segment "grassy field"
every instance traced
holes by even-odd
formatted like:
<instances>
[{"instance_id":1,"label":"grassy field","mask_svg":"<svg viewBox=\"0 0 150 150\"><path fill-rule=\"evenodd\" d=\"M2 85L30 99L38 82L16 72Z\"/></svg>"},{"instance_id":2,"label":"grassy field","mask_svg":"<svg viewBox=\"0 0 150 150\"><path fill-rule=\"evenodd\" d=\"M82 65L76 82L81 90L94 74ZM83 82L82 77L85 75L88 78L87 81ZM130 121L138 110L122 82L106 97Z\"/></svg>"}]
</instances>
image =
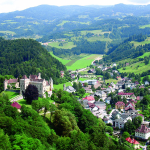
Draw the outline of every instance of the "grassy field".
<instances>
[{"instance_id":1,"label":"grassy field","mask_svg":"<svg viewBox=\"0 0 150 150\"><path fill-rule=\"evenodd\" d=\"M72 86L71 82L68 82L66 83L55 85L54 83L54 89L58 89L56 90L62 89L63 91L63 85L65 84L67 88L67 86Z\"/></svg>"},{"instance_id":2,"label":"grassy field","mask_svg":"<svg viewBox=\"0 0 150 150\"><path fill-rule=\"evenodd\" d=\"M115 79L109 79L104 81L106 82L104 83L109 83L113 82L115 84L119 81Z\"/></svg>"},{"instance_id":3,"label":"grassy field","mask_svg":"<svg viewBox=\"0 0 150 150\"><path fill-rule=\"evenodd\" d=\"M16 33L12 31L0 31L0 33L8 34L12 34L15 35Z\"/></svg>"},{"instance_id":4,"label":"grassy field","mask_svg":"<svg viewBox=\"0 0 150 150\"><path fill-rule=\"evenodd\" d=\"M140 58L144 58L145 56L149 56L150 54L150 52L147 52L145 53L141 56L137 57Z\"/></svg>"},{"instance_id":5,"label":"grassy field","mask_svg":"<svg viewBox=\"0 0 150 150\"><path fill-rule=\"evenodd\" d=\"M149 44L150 42L150 37L148 37L145 41L139 42L133 41L129 43L133 43L136 48L138 46L141 45Z\"/></svg>"},{"instance_id":6,"label":"grassy field","mask_svg":"<svg viewBox=\"0 0 150 150\"><path fill-rule=\"evenodd\" d=\"M150 64L146 65L144 65L146 64L142 62L138 62L136 63L135 63L129 66L125 67L125 71L123 68L119 69L120 72L135 72L133 73L138 74L146 71L149 70L150 66Z\"/></svg>"},{"instance_id":7,"label":"grassy field","mask_svg":"<svg viewBox=\"0 0 150 150\"><path fill-rule=\"evenodd\" d=\"M10 99L18 95L19 95L19 93L7 91L3 91L3 93L7 94L9 96L9 100Z\"/></svg>"},{"instance_id":8,"label":"grassy field","mask_svg":"<svg viewBox=\"0 0 150 150\"><path fill-rule=\"evenodd\" d=\"M85 68L90 65L91 65L91 64L97 57L101 57L102 55L101 55L94 54L90 55L81 59L80 59L76 61L70 66L67 66L66 64L67 69L74 70L78 69Z\"/></svg>"},{"instance_id":9,"label":"grassy field","mask_svg":"<svg viewBox=\"0 0 150 150\"><path fill-rule=\"evenodd\" d=\"M89 42L100 41L112 42L113 41L109 38L105 38L102 36L103 37L99 36L95 36L88 38L84 38L87 39Z\"/></svg>"},{"instance_id":10,"label":"grassy field","mask_svg":"<svg viewBox=\"0 0 150 150\"><path fill-rule=\"evenodd\" d=\"M26 100L22 99L17 101L22 107L22 105L26 105L27 107L32 108L32 106L26 103Z\"/></svg>"},{"instance_id":11,"label":"grassy field","mask_svg":"<svg viewBox=\"0 0 150 150\"><path fill-rule=\"evenodd\" d=\"M49 46L58 48L67 49L73 49L71 48L75 47L77 46L72 43L74 42L52 42L48 44ZM60 43L64 44L62 45L64 46L59 46Z\"/></svg>"},{"instance_id":12,"label":"grassy field","mask_svg":"<svg viewBox=\"0 0 150 150\"><path fill-rule=\"evenodd\" d=\"M150 29L150 24L146 25L140 26L141 29L143 29L147 27L149 27Z\"/></svg>"},{"instance_id":13,"label":"grassy field","mask_svg":"<svg viewBox=\"0 0 150 150\"><path fill-rule=\"evenodd\" d=\"M65 65L69 62L72 60L68 60L60 58L56 56L51 52L50 53L53 57L57 59Z\"/></svg>"}]
</instances>

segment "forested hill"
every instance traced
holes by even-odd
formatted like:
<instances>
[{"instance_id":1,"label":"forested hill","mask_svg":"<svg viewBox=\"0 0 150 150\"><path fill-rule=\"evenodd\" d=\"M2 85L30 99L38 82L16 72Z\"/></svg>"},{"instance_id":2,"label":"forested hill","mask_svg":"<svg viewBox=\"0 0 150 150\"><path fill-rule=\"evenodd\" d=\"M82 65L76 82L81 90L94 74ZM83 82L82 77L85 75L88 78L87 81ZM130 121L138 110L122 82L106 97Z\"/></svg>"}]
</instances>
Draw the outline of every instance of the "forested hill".
<instances>
[{"instance_id":1,"label":"forested hill","mask_svg":"<svg viewBox=\"0 0 150 150\"><path fill-rule=\"evenodd\" d=\"M146 44L145 45L143 44L147 42L149 43L149 37L148 37L145 35L139 34L141 35L134 35L125 40L121 43L113 47L108 51L107 56L104 57L104 61L107 62L114 62L122 60L129 58L135 58L142 55L146 52L149 52L150 50L150 44ZM136 46L135 43L140 44Z\"/></svg>"},{"instance_id":2,"label":"forested hill","mask_svg":"<svg viewBox=\"0 0 150 150\"><path fill-rule=\"evenodd\" d=\"M25 74L28 76L31 74L36 74L40 72L41 72L42 78L49 79L51 76L53 79L55 83L60 77L60 71L62 70L66 70L66 67L60 62L56 59L51 56L47 51L47 50L42 47L41 44L34 40L30 39L23 39L11 40L7 40L0 38L0 74L3 75L7 75L5 74L11 75L15 75L13 76L17 77L21 76Z\"/></svg>"}]
</instances>

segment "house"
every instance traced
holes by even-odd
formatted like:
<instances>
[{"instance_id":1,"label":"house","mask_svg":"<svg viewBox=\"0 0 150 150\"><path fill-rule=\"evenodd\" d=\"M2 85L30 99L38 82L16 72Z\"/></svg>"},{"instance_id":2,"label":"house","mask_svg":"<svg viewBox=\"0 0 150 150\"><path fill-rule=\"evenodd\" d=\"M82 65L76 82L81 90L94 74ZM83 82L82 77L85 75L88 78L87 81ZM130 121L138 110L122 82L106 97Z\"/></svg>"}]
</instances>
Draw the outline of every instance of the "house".
<instances>
[{"instance_id":1,"label":"house","mask_svg":"<svg viewBox=\"0 0 150 150\"><path fill-rule=\"evenodd\" d=\"M149 82L147 81L144 82L145 85L149 85Z\"/></svg>"},{"instance_id":2,"label":"house","mask_svg":"<svg viewBox=\"0 0 150 150\"><path fill-rule=\"evenodd\" d=\"M20 109L21 108L21 104L20 106L17 102L14 102L10 105L13 107L17 107L15 108Z\"/></svg>"},{"instance_id":3,"label":"house","mask_svg":"<svg viewBox=\"0 0 150 150\"><path fill-rule=\"evenodd\" d=\"M112 86L115 90L116 86L116 85L112 82L111 81L110 86Z\"/></svg>"},{"instance_id":4,"label":"house","mask_svg":"<svg viewBox=\"0 0 150 150\"><path fill-rule=\"evenodd\" d=\"M131 110L135 110L134 105L130 102L129 102L126 104L125 111Z\"/></svg>"},{"instance_id":5,"label":"house","mask_svg":"<svg viewBox=\"0 0 150 150\"><path fill-rule=\"evenodd\" d=\"M135 86L136 86L140 83L137 81L134 82Z\"/></svg>"},{"instance_id":6,"label":"house","mask_svg":"<svg viewBox=\"0 0 150 150\"><path fill-rule=\"evenodd\" d=\"M125 97L126 99L130 99L132 95L133 96L135 97L134 93L125 93L121 92L117 94L121 96L121 98Z\"/></svg>"},{"instance_id":7,"label":"house","mask_svg":"<svg viewBox=\"0 0 150 150\"><path fill-rule=\"evenodd\" d=\"M136 100L142 100L143 98L143 96L138 96L137 95Z\"/></svg>"},{"instance_id":8,"label":"house","mask_svg":"<svg viewBox=\"0 0 150 150\"><path fill-rule=\"evenodd\" d=\"M142 85L138 87L141 89L142 88L146 88Z\"/></svg>"},{"instance_id":9,"label":"house","mask_svg":"<svg viewBox=\"0 0 150 150\"><path fill-rule=\"evenodd\" d=\"M126 137L126 141L130 143L130 145L131 143L135 150L136 149L140 149L140 143L133 138L132 140L129 136L127 139Z\"/></svg>"},{"instance_id":10,"label":"house","mask_svg":"<svg viewBox=\"0 0 150 150\"><path fill-rule=\"evenodd\" d=\"M113 122L113 126L116 127L120 128L118 129L124 128L124 124L129 120L131 120L133 119L129 116L125 114L121 115L122 116L118 119L115 119Z\"/></svg>"},{"instance_id":11,"label":"house","mask_svg":"<svg viewBox=\"0 0 150 150\"><path fill-rule=\"evenodd\" d=\"M119 111L115 110L112 112L112 118L113 120L118 119L122 116L121 115Z\"/></svg>"},{"instance_id":12,"label":"house","mask_svg":"<svg viewBox=\"0 0 150 150\"><path fill-rule=\"evenodd\" d=\"M135 83L132 83L128 81L128 82L125 83L125 90L126 88L135 87Z\"/></svg>"},{"instance_id":13,"label":"house","mask_svg":"<svg viewBox=\"0 0 150 150\"><path fill-rule=\"evenodd\" d=\"M113 124L112 120L108 118L103 118L103 120L106 124L110 123Z\"/></svg>"},{"instance_id":14,"label":"house","mask_svg":"<svg viewBox=\"0 0 150 150\"><path fill-rule=\"evenodd\" d=\"M93 93L92 89L91 89L87 87L83 87L83 89L84 89L86 93Z\"/></svg>"},{"instance_id":15,"label":"house","mask_svg":"<svg viewBox=\"0 0 150 150\"><path fill-rule=\"evenodd\" d=\"M120 101L118 101L115 105L115 109L120 109L118 108L123 109L125 108L125 106L124 102Z\"/></svg>"},{"instance_id":16,"label":"house","mask_svg":"<svg viewBox=\"0 0 150 150\"><path fill-rule=\"evenodd\" d=\"M105 99L105 103L110 104L111 98L112 97L108 97Z\"/></svg>"},{"instance_id":17,"label":"house","mask_svg":"<svg viewBox=\"0 0 150 150\"><path fill-rule=\"evenodd\" d=\"M112 67L116 67L117 66L115 62L112 66Z\"/></svg>"},{"instance_id":18,"label":"house","mask_svg":"<svg viewBox=\"0 0 150 150\"><path fill-rule=\"evenodd\" d=\"M93 96L85 96L87 97L83 98L83 100L88 100L88 102L93 103L95 102L95 100Z\"/></svg>"},{"instance_id":19,"label":"house","mask_svg":"<svg viewBox=\"0 0 150 150\"><path fill-rule=\"evenodd\" d=\"M82 85L83 87L85 82L86 83L89 85L94 85L98 83L98 81L96 80L87 80L83 81L79 81Z\"/></svg>"},{"instance_id":20,"label":"house","mask_svg":"<svg viewBox=\"0 0 150 150\"><path fill-rule=\"evenodd\" d=\"M52 94L53 86L53 81L51 77L50 76L50 80L49 81L45 81L47 80L41 78L41 73L37 74L39 75L30 75L28 79L26 75L24 75L20 80L20 94L24 93L29 84L35 85L38 89L39 95L41 96L45 96L45 92L49 92L48 93L49 98Z\"/></svg>"},{"instance_id":21,"label":"house","mask_svg":"<svg viewBox=\"0 0 150 150\"><path fill-rule=\"evenodd\" d=\"M135 137L137 137L143 139L148 139L150 136L150 128L146 127L145 125L141 125L138 129L135 130Z\"/></svg>"},{"instance_id":22,"label":"house","mask_svg":"<svg viewBox=\"0 0 150 150\"><path fill-rule=\"evenodd\" d=\"M86 72L90 73L95 73L96 72L95 69L91 69Z\"/></svg>"},{"instance_id":23,"label":"house","mask_svg":"<svg viewBox=\"0 0 150 150\"><path fill-rule=\"evenodd\" d=\"M125 66L129 66L129 63L126 63Z\"/></svg>"},{"instance_id":24,"label":"house","mask_svg":"<svg viewBox=\"0 0 150 150\"><path fill-rule=\"evenodd\" d=\"M75 74L71 74L71 79L75 79L76 75Z\"/></svg>"},{"instance_id":25,"label":"house","mask_svg":"<svg viewBox=\"0 0 150 150\"><path fill-rule=\"evenodd\" d=\"M61 76L63 79L64 75L64 71L60 71Z\"/></svg>"},{"instance_id":26,"label":"house","mask_svg":"<svg viewBox=\"0 0 150 150\"><path fill-rule=\"evenodd\" d=\"M105 110L106 108L106 104L103 102L97 101L94 103L96 107L97 106L100 110Z\"/></svg>"},{"instance_id":27,"label":"house","mask_svg":"<svg viewBox=\"0 0 150 150\"><path fill-rule=\"evenodd\" d=\"M102 100L106 100L105 99L107 96L105 92L100 90L97 90L94 94L95 96L99 96Z\"/></svg>"},{"instance_id":28,"label":"house","mask_svg":"<svg viewBox=\"0 0 150 150\"><path fill-rule=\"evenodd\" d=\"M72 88L74 87L68 86L65 88L64 87L64 91L66 91L70 93L76 92L76 89Z\"/></svg>"},{"instance_id":29,"label":"house","mask_svg":"<svg viewBox=\"0 0 150 150\"><path fill-rule=\"evenodd\" d=\"M18 78L16 79L8 79L10 80L5 79L4 82L4 90L8 89L8 87L9 85L11 89L14 85L15 88L19 88L19 85Z\"/></svg>"}]
</instances>

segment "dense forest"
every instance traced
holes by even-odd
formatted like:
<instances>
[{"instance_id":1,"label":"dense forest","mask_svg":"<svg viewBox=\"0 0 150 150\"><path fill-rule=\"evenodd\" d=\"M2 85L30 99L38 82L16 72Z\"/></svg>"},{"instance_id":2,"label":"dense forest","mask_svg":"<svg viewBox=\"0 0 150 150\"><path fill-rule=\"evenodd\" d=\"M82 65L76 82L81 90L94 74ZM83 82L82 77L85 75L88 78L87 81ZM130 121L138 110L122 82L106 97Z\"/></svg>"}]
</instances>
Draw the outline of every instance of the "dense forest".
<instances>
[{"instance_id":1,"label":"dense forest","mask_svg":"<svg viewBox=\"0 0 150 150\"><path fill-rule=\"evenodd\" d=\"M123 60L129 58L135 58L142 55L146 52L149 52L150 50L150 44L140 45L136 47L135 48L134 43L131 43L131 41L135 41L142 42L143 41L148 37L145 35L139 34L141 35L134 35L125 40L121 43L117 45L112 47L108 52L107 54L109 55L105 56L103 60L106 62L113 62Z\"/></svg>"},{"instance_id":2,"label":"dense forest","mask_svg":"<svg viewBox=\"0 0 150 150\"><path fill-rule=\"evenodd\" d=\"M3 75L12 75L15 77L17 77L22 76L26 74L28 76L31 74L36 74L40 72L42 77L48 80L51 76L53 79L55 84L56 83L61 82L60 79L60 71L64 70L65 72L66 68L61 62L51 56L47 51L47 50L42 47L37 41L30 39L24 39L10 40L6 40L2 38L0 40L0 74Z\"/></svg>"},{"instance_id":3,"label":"dense forest","mask_svg":"<svg viewBox=\"0 0 150 150\"><path fill-rule=\"evenodd\" d=\"M7 95L3 94L0 94L0 148L9 150L16 149L23 149L46 150L53 150L57 149L62 150L108 150L110 149L125 150L129 149L125 145L121 145L121 142L108 138L105 133L108 127L105 124L101 119L97 119L89 110L85 110L72 94L65 91L60 90L58 91L54 91L52 98L59 105L49 104L49 98L46 98L32 101L32 108L26 107L24 104L21 108L21 113L16 108L12 107ZM41 116L38 111L43 107L45 107L44 116ZM50 118L46 116L47 110L51 112Z\"/></svg>"}]
</instances>

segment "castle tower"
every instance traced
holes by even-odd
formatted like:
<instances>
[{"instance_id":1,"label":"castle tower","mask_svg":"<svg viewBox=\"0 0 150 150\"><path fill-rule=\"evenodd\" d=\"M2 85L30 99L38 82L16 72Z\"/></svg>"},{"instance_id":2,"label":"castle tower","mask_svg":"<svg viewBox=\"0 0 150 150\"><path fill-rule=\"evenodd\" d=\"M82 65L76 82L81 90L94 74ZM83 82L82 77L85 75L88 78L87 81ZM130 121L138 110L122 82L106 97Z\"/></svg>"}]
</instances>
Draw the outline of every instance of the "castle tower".
<instances>
[{"instance_id":1,"label":"castle tower","mask_svg":"<svg viewBox=\"0 0 150 150\"><path fill-rule=\"evenodd\" d=\"M41 73L38 73L38 79L41 79Z\"/></svg>"},{"instance_id":2,"label":"castle tower","mask_svg":"<svg viewBox=\"0 0 150 150\"><path fill-rule=\"evenodd\" d=\"M22 90L24 93L26 89L29 84L30 80L30 78L29 80L25 74L22 78L21 80L20 78L20 94L22 94Z\"/></svg>"},{"instance_id":3,"label":"castle tower","mask_svg":"<svg viewBox=\"0 0 150 150\"><path fill-rule=\"evenodd\" d=\"M4 81L4 91L7 89L8 81L6 78Z\"/></svg>"},{"instance_id":4,"label":"castle tower","mask_svg":"<svg viewBox=\"0 0 150 150\"><path fill-rule=\"evenodd\" d=\"M53 81L51 77L50 78L49 82L50 86L50 91L54 90L53 89Z\"/></svg>"}]
</instances>

